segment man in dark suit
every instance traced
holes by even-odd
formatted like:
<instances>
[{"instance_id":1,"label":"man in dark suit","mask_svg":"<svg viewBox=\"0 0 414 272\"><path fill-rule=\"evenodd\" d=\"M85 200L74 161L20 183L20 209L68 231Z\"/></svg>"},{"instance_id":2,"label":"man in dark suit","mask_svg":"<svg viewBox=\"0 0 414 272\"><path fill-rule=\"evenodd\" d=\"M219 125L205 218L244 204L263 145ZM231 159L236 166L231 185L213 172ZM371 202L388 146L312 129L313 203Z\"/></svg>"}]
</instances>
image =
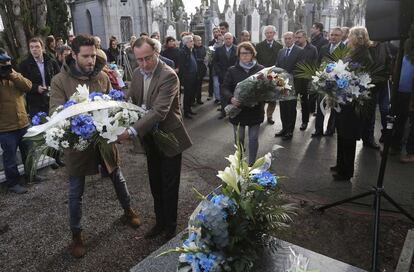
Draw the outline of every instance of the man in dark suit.
<instances>
[{"instance_id":1,"label":"man in dark suit","mask_svg":"<svg viewBox=\"0 0 414 272\"><path fill-rule=\"evenodd\" d=\"M224 36L224 46L217 48L214 54L213 62L214 70L218 76L220 85L223 84L224 79L228 68L236 64L237 58L236 54L237 48L233 43L233 35L227 31ZM225 116L224 108L227 101L221 99L221 106L222 110L219 119L223 119Z\"/></svg>"},{"instance_id":2,"label":"man in dark suit","mask_svg":"<svg viewBox=\"0 0 414 272\"><path fill-rule=\"evenodd\" d=\"M313 64L317 63L318 59L318 53L316 47L310 44L307 40L307 36L305 30L298 30L295 34L295 44L303 49L303 58L300 63ZM301 104L302 118L302 122L300 130L306 130L309 120L309 96L310 80L304 79L297 79L298 87L297 92L300 96Z\"/></svg>"},{"instance_id":3,"label":"man in dark suit","mask_svg":"<svg viewBox=\"0 0 414 272\"><path fill-rule=\"evenodd\" d=\"M315 46L317 49L319 53L321 48L321 47L329 43L327 39L323 36L324 25L322 23L316 22L312 25L311 30L311 44Z\"/></svg>"},{"instance_id":4,"label":"man in dark suit","mask_svg":"<svg viewBox=\"0 0 414 272\"><path fill-rule=\"evenodd\" d=\"M214 90L213 73L213 68L212 61L210 61L209 65L208 63L209 77L209 86L208 91L209 95L207 99L207 100L211 100L213 97ZM215 45L217 41L218 36L220 33L220 29L216 27L214 28L213 29L213 39L209 41L208 46L210 47Z\"/></svg>"},{"instance_id":5,"label":"man in dark suit","mask_svg":"<svg viewBox=\"0 0 414 272\"><path fill-rule=\"evenodd\" d=\"M330 37L330 41L327 45L322 46L319 52L318 63L321 63L324 59L328 57L338 50L345 48L345 46L342 42L342 31L340 27L336 27L331 30ZM324 116L320 108L320 104L323 97L318 97L317 104L317 113L315 123L315 131L312 135L312 137L319 137L324 135L327 136L332 136L335 131L335 118L336 114L334 110L331 110L331 114L329 119L327 128L325 134L323 130Z\"/></svg>"},{"instance_id":6,"label":"man in dark suit","mask_svg":"<svg viewBox=\"0 0 414 272\"><path fill-rule=\"evenodd\" d=\"M32 87L26 96L27 105L29 110L29 114L31 118L40 111L49 113L49 98L50 94L49 91L52 78L60 72L60 68L56 61L47 55L44 51L43 41L39 38L32 38L29 42L30 53L28 57L20 63L20 70L23 76L32 82Z\"/></svg>"},{"instance_id":7,"label":"man in dark suit","mask_svg":"<svg viewBox=\"0 0 414 272\"><path fill-rule=\"evenodd\" d=\"M276 33L276 27L272 25L269 25L264 28L264 34L265 32L266 39L256 45L257 55L256 59L258 63L266 67L270 67L275 65L279 51L284 47L280 43L274 40ZM266 113L267 117L267 122L270 124L275 124L272 117L276 106L276 102L269 102L268 104Z\"/></svg>"},{"instance_id":8,"label":"man in dark suit","mask_svg":"<svg viewBox=\"0 0 414 272\"><path fill-rule=\"evenodd\" d=\"M184 126L179 103L179 81L175 71L158 59L152 39L146 38L139 38L134 44L134 53L138 62L139 66L134 72L128 95L136 105L145 105L149 112L126 131L118 137L121 142L133 137L134 143L142 142L147 158L148 170L151 192L154 199L154 206L156 217L156 224L145 234L145 238L153 238L165 232L165 239L170 239L175 235L177 220L177 211L182 152L193 145ZM172 133L178 141L178 148L166 147L161 150L154 139L152 132L156 126L166 133Z\"/></svg>"},{"instance_id":9,"label":"man in dark suit","mask_svg":"<svg viewBox=\"0 0 414 272\"><path fill-rule=\"evenodd\" d=\"M286 47L279 51L278 56L276 62L276 66L284 69L290 74L294 75L294 71L298 62L302 60L303 49L294 44L294 32L286 32L283 36L285 46ZM283 137L283 140L289 140L292 138L296 120L296 112L297 98L290 100L280 101L280 113L282 124L282 130L275 134L275 137ZM296 80L294 78L294 85L296 89Z\"/></svg>"}]
</instances>

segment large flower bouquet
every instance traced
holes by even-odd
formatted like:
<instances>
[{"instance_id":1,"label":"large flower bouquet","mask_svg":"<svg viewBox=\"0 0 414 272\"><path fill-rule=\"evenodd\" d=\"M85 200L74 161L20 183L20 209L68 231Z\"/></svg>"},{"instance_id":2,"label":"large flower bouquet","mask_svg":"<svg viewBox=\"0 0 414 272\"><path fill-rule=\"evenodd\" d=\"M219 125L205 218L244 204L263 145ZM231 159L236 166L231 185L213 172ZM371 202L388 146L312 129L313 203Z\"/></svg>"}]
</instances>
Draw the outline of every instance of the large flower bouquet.
<instances>
[{"instance_id":1,"label":"large flower bouquet","mask_svg":"<svg viewBox=\"0 0 414 272\"><path fill-rule=\"evenodd\" d=\"M277 229L285 227L291 220L290 215L294 213L295 207L291 204L284 204L278 186L278 177L269 172L272 157L270 153L257 160L253 166L249 167L243 153L243 148L239 144L236 153L226 158L231 164L223 171L219 171L218 176L222 181L222 185L213 193L205 197L197 192L202 200L190 218L189 222L188 233L182 246L168 251L160 255L175 252L179 252L179 272L250 271L261 255L261 250L268 244L267 233L273 234Z\"/></svg>"},{"instance_id":2,"label":"large flower bouquet","mask_svg":"<svg viewBox=\"0 0 414 272\"><path fill-rule=\"evenodd\" d=\"M293 81L291 75L284 70L278 67L272 66L264 69L240 82L236 86L234 93L234 97L240 101L242 107L252 107L264 102L269 102L279 100L286 100L294 98L294 92L292 86L288 83ZM225 111L229 117L233 118L241 112L241 108L230 104L225 107Z\"/></svg>"},{"instance_id":3,"label":"large flower bouquet","mask_svg":"<svg viewBox=\"0 0 414 272\"><path fill-rule=\"evenodd\" d=\"M96 92L90 93L86 85L79 85L76 91L65 104L60 106L48 117L46 113L40 112L32 118L32 126L24 137L29 139L33 144L26 163L27 169L29 169L31 177L36 171L36 166L42 155L53 155L66 149L71 149L79 151L83 151L92 146L98 150L105 161L111 165L115 164L115 157L113 145L117 140L118 136L148 112L146 110L131 103L125 101L125 96L122 91L112 90L107 94ZM178 145L177 140L171 135L159 131L159 128L154 128L153 134L155 139L174 146Z\"/></svg>"}]
</instances>

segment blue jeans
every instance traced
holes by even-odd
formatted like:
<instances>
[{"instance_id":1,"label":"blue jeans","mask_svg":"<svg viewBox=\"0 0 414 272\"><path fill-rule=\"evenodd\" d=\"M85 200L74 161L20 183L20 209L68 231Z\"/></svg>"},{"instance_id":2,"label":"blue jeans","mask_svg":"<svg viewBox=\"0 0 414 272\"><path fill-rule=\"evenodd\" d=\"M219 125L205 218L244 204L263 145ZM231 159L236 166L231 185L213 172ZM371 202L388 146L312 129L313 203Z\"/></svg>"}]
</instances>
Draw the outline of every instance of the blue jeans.
<instances>
[{"instance_id":1,"label":"blue jeans","mask_svg":"<svg viewBox=\"0 0 414 272\"><path fill-rule=\"evenodd\" d=\"M17 153L17 149L19 147L23 163L25 162L29 148L29 141L22 141L23 137L27 131L27 128L28 127L8 132L0 132L0 144L3 151L3 162L6 179L5 185L11 187L18 184L20 176L18 169Z\"/></svg>"},{"instance_id":2,"label":"blue jeans","mask_svg":"<svg viewBox=\"0 0 414 272\"><path fill-rule=\"evenodd\" d=\"M81 230L82 204L82 199L84 191L85 183L85 176L69 176L69 201L70 227L72 231L76 231ZM117 197L123 209L127 209L130 208L130 195L127 187L126 182L121 172L120 168L115 169L110 175L110 177L114 186Z\"/></svg>"},{"instance_id":3,"label":"blue jeans","mask_svg":"<svg viewBox=\"0 0 414 272\"><path fill-rule=\"evenodd\" d=\"M253 165L256 160L259 145L259 141L258 140L260 128L260 124L249 126L248 127L248 132L249 140L248 144L249 152L248 161L249 165ZM245 132L245 130L246 126L239 126L239 140L241 145L244 146ZM237 125L233 125L234 129L234 134L235 142L237 142L237 130L238 126Z\"/></svg>"}]
</instances>

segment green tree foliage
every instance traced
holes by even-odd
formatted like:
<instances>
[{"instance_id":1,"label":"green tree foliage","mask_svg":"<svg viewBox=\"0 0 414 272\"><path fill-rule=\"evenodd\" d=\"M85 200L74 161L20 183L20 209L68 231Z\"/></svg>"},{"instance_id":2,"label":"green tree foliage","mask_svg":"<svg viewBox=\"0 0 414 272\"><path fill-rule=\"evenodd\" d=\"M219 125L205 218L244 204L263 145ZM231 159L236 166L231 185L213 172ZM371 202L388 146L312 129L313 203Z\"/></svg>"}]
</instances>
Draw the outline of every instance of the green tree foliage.
<instances>
[{"instance_id":1,"label":"green tree foliage","mask_svg":"<svg viewBox=\"0 0 414 272\"><path fill-rule=\"evenodd\" d=\"M66 41L68 36L68 31L70 27L69 14L65 1L59 0L47 0L48 11L54 11L47 13L47 24L50 28L50 34L52 34L56 37L62 37Z\"/></svg>"}]
</instances>

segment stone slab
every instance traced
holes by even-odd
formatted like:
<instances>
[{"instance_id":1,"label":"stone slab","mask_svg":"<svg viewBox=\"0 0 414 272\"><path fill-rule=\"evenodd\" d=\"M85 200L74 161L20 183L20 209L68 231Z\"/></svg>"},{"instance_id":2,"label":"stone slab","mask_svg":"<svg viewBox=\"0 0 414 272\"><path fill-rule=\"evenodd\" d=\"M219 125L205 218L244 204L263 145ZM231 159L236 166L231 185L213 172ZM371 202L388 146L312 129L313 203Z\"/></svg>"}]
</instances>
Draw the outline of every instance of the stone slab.
<instances>
[{"instance_id":1,"label":"stone slab","mask_svg":"<svg viewBox=\"0 0 414 272\"><path fill-rule=\"evenodd\" d=\"M296 254L300 254L309 259L308 270L315 270L321 272L361 272L366 271L361 269L328 257L306 249L275 238L277 243L279 246L277 252L273 253L269 251L264 257L255 271L266 272L272 272L287 271L288 267L289 256L291 253L291 248ZM182 232L161 247L131 269L130 272L172 272L176 271L178 263L178 253L175 253L159 257L155 257L167 250L181 245L181 238L184 232Z\"/></svg>"}]
</instances>

